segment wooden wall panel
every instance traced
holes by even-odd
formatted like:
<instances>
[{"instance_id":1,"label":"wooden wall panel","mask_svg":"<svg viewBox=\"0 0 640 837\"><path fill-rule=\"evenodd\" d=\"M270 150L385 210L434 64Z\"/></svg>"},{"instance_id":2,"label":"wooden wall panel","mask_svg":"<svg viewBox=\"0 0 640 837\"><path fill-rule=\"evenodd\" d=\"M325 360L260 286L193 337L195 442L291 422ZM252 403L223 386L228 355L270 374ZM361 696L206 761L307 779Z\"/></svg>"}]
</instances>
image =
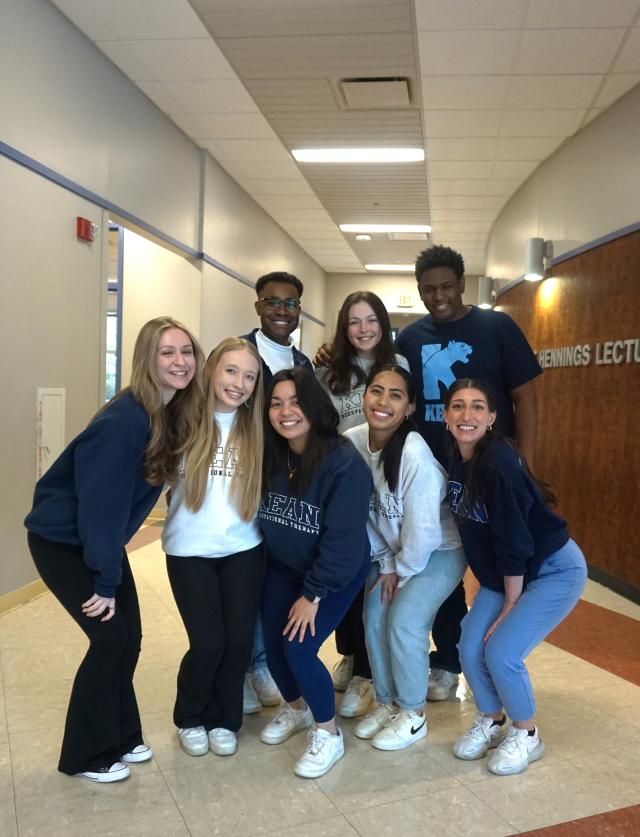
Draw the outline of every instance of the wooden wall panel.
<instances>
[{"instance_id":1,"label":"wooden wall panel","mask_svg":"<svg viewBox=\"0 0 640 837\"><path fill-rule=\"evenodd\" d=\"M583 344L591 345L591 362L585 366L546 368L536 383L539 415L535 471L552 484L560 500L558 512L567 518L572 537L581 545L589 564L640 590L640 353L640 233L633 233L570 259L554 268L554 277L539 283L523 282L501 295L497 309L507 312L521 326L535 350ZM596 365L596 345L615 340L625 340L638 338L630 361L617 364Z\"/></svg>"}]
</instances>

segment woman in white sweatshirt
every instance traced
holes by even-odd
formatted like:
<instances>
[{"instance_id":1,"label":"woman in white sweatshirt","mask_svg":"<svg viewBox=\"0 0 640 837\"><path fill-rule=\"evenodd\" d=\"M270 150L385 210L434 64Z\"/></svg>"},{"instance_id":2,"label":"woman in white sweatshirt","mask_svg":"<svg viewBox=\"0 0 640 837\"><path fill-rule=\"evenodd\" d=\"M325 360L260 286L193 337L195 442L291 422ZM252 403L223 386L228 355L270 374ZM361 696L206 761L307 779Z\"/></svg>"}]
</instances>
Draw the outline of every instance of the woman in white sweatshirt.
<instances>
[{"instance_id":1,"label":"woman in white sweatshirt","mask_svg":"<svg viewBox=\"0 0 640 837\"><path fill-rule=\"evenodd\" d=\"M367 423L347 431L344 435L351 440L371 467L374 483L368 525L368 532L372 548L372 565L367 582L364 618L366 639L378 707L360 721L355 730L357 737L371 740L374 747L383 750L399 750L427 736L427 726L424 705L427 688L429 632L437 610L462 578L466 563L453 517L446 502L446 475L415 427L411 416L415 410L415 389L411 375L398 365L377 371L368 381L363 406Z\"/></svg>"},{"instance_id":2,"label":"woman in white sweatshirt","mask_svg":"<svg viewBox=\"0 0 640 837\"><path fill-rule=\"evenodd\" d=\"M208 405L197 440L186 452L171 489L171 500L163 535L170 584L189 639L189 648L179 667L174 718L182 748L188 755L199 756L211 751L220 756L233 754L237 747L236 734L242 722L244 676L250 660L254 627L260 601L264 568L262 535L255 521L260 498L263 450L263 388L259 383L261 364L255 347L242 338L226 338L211 352L206 368Z\"/></svg>"}]
</instances>

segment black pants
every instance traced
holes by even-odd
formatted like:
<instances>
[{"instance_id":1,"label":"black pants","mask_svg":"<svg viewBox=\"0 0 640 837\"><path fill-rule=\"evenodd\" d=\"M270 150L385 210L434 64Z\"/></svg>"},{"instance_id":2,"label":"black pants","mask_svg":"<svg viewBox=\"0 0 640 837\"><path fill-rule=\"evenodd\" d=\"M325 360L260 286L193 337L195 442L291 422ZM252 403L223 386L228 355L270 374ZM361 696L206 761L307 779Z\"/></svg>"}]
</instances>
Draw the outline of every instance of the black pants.
<instances>
[{"instance_id":1,"label":"black pants","mask_svg":"<svg viewBox=\"0 0 640 837\"><path fill-rule=\"evenodd\" d=\"M463 582L461 582L439 608L432 627L432 638L437 650L430 652L430 668L445 670L459 675L462 671L459 660L458 645L461 635L461 623L467 612Z\"/></svg>"},{"instance_id":2,"label":"black pants","mask_svg":"<svg viewBox=\"0 0 640 837\"><path fill-rule=\"evenodd\" d=\"M139 655L142 635L137 593L127 556L123 550L122 581L116 591L116 613L109 621L102 622L101 617L86 617L80 606L94 595L94 574L84 565L81 547L49 541L29 532L28 543L36 567L46 585L89 638L89 648L75 676L68 709L58 770L64 773L73 774L111 765L124 754L143 742L140 718L133 685L133 677Z\"/></svg>"},{"instance_id":3,"label":"black pants","mask_svg":"<svg viewBox=\"0 0 640 837\"><path fill-rule=\"evenodd\" d=\"M346 656L353 656L353 676L360 676L372 680L372 675L366 645L363 618L363 614L365 590L363 586L335 631L336 647L339 654Z\"/></svg>"},{"instance_id":4,"label":"black pants","mask_svg":"<svg viewBox=\"0 0 640 837\"><path fill-rule=\"evenodd\" d=\"M203 726L208 730L220 727L236 732L242 725L243 682L251 657L254 629L260 602L264 569L264 551L261 543L256 548L222 558L183 557L167 555L167 570L173 594L188 636L190 646L181 663L177 679L177 696L174 711L174 723L180 728Z\"/></svg>"}]
</instances>

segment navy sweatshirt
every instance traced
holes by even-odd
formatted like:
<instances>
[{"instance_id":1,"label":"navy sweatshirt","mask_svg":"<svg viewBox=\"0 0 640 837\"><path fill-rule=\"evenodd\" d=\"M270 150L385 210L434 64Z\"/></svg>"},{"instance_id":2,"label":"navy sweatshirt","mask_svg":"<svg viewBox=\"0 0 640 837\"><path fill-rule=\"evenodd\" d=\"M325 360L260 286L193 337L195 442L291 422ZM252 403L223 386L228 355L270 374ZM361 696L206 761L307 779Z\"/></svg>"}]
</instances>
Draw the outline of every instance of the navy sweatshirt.
<instances>
[{"instance_id":1,"label":"navy sweatshirt","mask_svg":"<svg viewBox=\"0 0 640 837\"><path fill-rule=\"evenodd\" d=\"M547 557L561 548L569 539L566 522L547 507L538 487L525 470L517 451L503 441L494 441L487 447L482 465L481 481L484 497L471 508L465 508L463 496L469 463L455 461L449 476L448 488L450 505L454 513L459 513L460 502L464 518L460 526L460 535L469 566L482 586L498 591L504 591L504 576L524 576L524 584L536 578L541 565Z\"/></svg>"},{"instance_id":2,"label":"navy sweatshirt","mask_svg":"<svg viewBox=\"0 0 640 837\"><path fill-rule=\"evenodd\" d=\"M366 529L372 488L371 471L353 445L345 440L337 440L301 498L291 496L287 469L284 464L276 473L273 486L263 494L258 515L258 522L263 532L269 560L276 562L290 578L300 582L302 593L323 598L330 592L336 592L347 586L370 560L370 547ZM294 458L291 452L291 465L294 466Z\"/></svg>"},{"instance_id":3,"label":"navy sweatshirt","mask_svg":"<svg viewBox=\"0 0 640 837\"><path fill-rule=\"evenodd\" d=\"M120 582L124 546L139 528L159 497L162 486L152 486L143 478L143 459L150 432L149 416L127 389L114 400L71 442L36 485L32 510L25 519L26 529L48 540L82 547L84 564L95 574L95 593L105 597L113 597Z\"/></svg>"}]
</instances>

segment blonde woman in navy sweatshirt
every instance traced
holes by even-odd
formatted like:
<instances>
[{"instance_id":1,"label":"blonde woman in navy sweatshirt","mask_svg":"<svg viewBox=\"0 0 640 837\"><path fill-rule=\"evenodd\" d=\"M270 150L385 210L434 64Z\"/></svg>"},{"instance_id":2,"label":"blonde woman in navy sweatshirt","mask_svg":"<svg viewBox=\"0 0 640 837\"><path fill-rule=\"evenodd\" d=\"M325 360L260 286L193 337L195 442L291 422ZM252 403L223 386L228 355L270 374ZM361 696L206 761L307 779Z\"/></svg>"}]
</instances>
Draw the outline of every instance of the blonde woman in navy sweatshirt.
<instances>
[{"instance_id":1,"label":"blonde woman in navy sweatshirt","mask_svg":"<svg viewBox=\"0 0 640 837\"><path fill-rule=\"evenodd\" d=\"M32 509L25 521L31 555L44 582L89 638L89 647L73 682L58 770L69 775L79 775L97 782L116 782L130 776L128 764L149 760L153 754L143 740L133 681L141 643L141 621L136 589L124 546L131 539L157 501L165 481L173 473L180 450L187 446L198 425L203 405L202 380L203 355L196 341L184 326L167 316L146 322L138 336L134 350L130 386L118 393L68 446L36 485Z\"/></svg>"},{"instance_id":2,"label":"blonde woman in navy sweatshirt","mask_svg":"<svg viewBox=\"0 0 640 837\"><path fill-rule=\"evenodd\" d=\"M570 539L565 521L548 508L555 499L546 485L536 480L512 443L493 429L497 414L492 393L484 383L470 379L456 380L445 396L445 422L455 443L449 475L449 501L460 527L460 533L467 560L481 586L464 621L459 648L463 673L473 692L478 714L471 728L454 742L453 755L466 760L480 759L491 749L496 749L487 762L488 771L498 775L518 774L543 755L545 748L535 721L536 702L524 659L568 615L578 601L586 580L586 564L580 548ZM506 725L506 715L512 719L512 727Z\"/></svg>"},{"instance_id":3,"label":"blonde woman in navy sweatshirt","mask_svg":"<svg viewBox=\"0 0 640 837\"><path fill-rule=\"evenodd\" d=\"M321 645L338 624L362 586L368 572L370 549L366 529L372 484L371 472L352 444L338 435L338 415L325 391L310 371L297 367L275 374L266 399L265 487L258 516L267 549L267 568L263 592L262 615L268 666L286 704L260 734L264 744L280 744L298 730L310 728L308 747L293 769L297 775L313 779L326 773L344 753L343 737L335 722L335 696L330 674L317 655Z\"/></svg>"}]
</instances>

